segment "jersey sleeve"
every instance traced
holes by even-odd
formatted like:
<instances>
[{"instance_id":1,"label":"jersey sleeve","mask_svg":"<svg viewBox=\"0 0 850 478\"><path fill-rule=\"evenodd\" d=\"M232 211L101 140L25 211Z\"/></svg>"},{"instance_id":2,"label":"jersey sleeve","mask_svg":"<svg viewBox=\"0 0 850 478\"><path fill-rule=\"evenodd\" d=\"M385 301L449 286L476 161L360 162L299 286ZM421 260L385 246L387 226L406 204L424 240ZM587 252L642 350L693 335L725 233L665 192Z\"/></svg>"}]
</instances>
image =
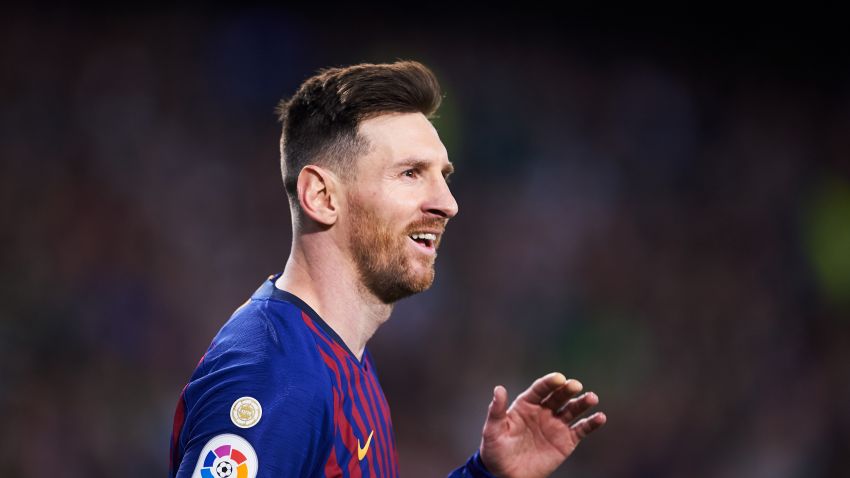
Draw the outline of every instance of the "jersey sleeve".
<instances>
[{"instance_id":1,"label":"jersey sleeve","mask_svg":"<svg viewBox=\"0 0 850 478\"><path fill-rule=\"evenodd\" d=\"M276 336L259 309L250 320L236 321L235 328L226 326L207 353L185 391L186 420L180 439L183 448L182 459L176 474L177 478L213 478L221 476L248 478L271 476L313 476L319 473L329 452L332 435L332 410L328 407L321 376L317 376L316 367L305 366L304 355L297 350L298 344L290 344Z\"/></svg>"},{"instance_id":2,"label":"jersey sleeve","mask_svg":"<svg viewBox=\"0 0 850 478\"><path fill-rule=\"evenodd\" d=\"M480 457L480 451L476 451L467 461L464 465L452 471L447 478L498 478L489 472L484 465Z\"/></svg>"}]
</instances>

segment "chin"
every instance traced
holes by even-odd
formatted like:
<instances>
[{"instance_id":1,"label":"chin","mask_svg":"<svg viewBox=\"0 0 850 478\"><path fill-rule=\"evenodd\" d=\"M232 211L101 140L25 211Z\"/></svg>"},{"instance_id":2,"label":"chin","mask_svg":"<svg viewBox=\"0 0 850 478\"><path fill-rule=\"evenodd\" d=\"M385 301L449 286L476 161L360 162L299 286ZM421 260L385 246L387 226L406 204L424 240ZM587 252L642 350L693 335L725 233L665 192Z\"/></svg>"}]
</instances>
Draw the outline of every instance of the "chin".
<instances>
[{"instance_id":1,"label":"chin","mask_svg":"<svg viewBox=\"0 0 850 478\"><path fill-rule=\"evenodd\" d=\"M409 280L412 289L416 289L417 292L421 292L431 287L435 279L435 270L432 262L423 268L425 269L417 272L414 277Z\"/></svg>"},{"instance_id":2,"label":"chin","mask_svg":"<svg viewBox=\"0 0 850 478\"><path fill-rule=\"evenodd\" d=\"M370 288L374 295L387 305L424 291L430 288L434 281L435 275L433 269L429 271L421 274L409 275L404 281L389 281L379 284L374 284Z\"/></svg>"}]
</instances>

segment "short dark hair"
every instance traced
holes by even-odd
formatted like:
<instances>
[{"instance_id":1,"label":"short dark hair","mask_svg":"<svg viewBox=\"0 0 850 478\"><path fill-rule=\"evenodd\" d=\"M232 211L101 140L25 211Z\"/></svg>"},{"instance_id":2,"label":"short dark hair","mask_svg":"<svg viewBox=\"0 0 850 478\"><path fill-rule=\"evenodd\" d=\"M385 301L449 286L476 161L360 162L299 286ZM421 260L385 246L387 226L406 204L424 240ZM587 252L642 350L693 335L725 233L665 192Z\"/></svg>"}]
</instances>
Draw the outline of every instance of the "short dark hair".
<instances>
[{"instance_id":1,"label":"short dark hair","mask_svg":"<svg viewBox=\"0 0 850 478\"><path fill-rule=\"evenodd\" d=\"M420 112L431 119L441 103L441 89L433 72L421 63L414 61L398 61L390 64L363 63L346 67L322 69L303 83L291 98L281 100L275 110L282 125L282 133L280 141L281 169L285 190L296 214L296 224L300 224L301 210L297 195L297 178L304 165L315 164L329 168L345 180L354 180L355 160L369 151L368 141L357 133L360 122L383 114Z\"/></svg>"}]
</instances>

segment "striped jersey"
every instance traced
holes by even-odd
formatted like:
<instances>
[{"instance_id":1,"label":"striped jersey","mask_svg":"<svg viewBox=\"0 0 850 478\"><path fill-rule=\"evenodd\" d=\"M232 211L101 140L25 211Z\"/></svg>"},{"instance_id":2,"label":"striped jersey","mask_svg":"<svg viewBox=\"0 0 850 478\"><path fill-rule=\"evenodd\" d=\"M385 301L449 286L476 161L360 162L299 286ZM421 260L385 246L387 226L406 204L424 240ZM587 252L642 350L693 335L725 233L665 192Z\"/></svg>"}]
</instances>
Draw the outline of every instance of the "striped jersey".
<instances>
[{"instance_id":1,"label":"striped jersey","mask_svg":"<svg viewBox=\"0 0 850 478\"><path fill-rule=\"evenodd\" d=\"M398 477L398 458L389 408L378 379L372 358L367 349L360 361L334 331L313 309L298 297L275 286L279 273L269 277L223 326L200 361L178 400L172 432L169 477L175 478L334 477ZM476 452L465 464L451 473L450 477L490 477Z\"/></svg>"}]
</instances>

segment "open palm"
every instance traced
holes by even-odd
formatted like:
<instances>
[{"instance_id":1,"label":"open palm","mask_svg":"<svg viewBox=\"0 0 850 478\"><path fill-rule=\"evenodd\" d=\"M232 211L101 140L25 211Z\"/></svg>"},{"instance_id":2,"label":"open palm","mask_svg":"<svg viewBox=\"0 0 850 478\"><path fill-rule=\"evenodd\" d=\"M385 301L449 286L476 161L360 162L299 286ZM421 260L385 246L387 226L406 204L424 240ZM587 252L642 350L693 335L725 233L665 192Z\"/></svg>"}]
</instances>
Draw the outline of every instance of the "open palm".
<instances>
[{"instance_id":1,"label":"open palm","mask_svg":"<svg viewBox=\"0 0 850 478\"><path fill-rule=\"evenodd\" d=\"M480 453L482 461L488 470L498 477L511 478L532 478L549 476L571 454L582 439L605 423L607 418L603 413L599 412L572 423L576 418L600 401L593 391L576 396L583 388L581 383L576 380L567 380L563 374L555 372L538 379L507 408L507 392L503 386L496 386L482 434Z\"/></svg>"}]
</instances>

